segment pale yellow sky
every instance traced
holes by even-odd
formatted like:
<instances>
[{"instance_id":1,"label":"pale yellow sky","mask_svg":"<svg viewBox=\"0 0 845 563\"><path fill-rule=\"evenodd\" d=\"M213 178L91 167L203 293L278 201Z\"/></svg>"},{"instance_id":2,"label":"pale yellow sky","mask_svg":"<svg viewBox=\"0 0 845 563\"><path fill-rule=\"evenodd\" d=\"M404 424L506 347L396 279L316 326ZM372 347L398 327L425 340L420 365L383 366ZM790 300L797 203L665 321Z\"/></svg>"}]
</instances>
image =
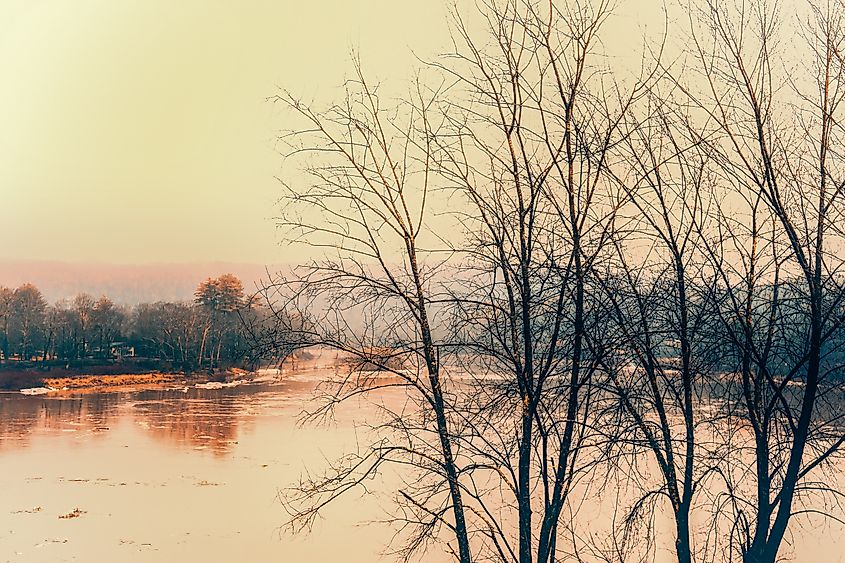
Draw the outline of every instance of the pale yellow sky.
<instances>
[{"instance_id":1,"label":"pale yellow sky","mask_svg":"<svg viewBox=\"0 0 845 563\"><path fill-rule=\"evenodd\" d=\"M123 263L221 261L276 263L302 260L301 251L278 247L272 219L279 190L274 178L282 161L273 151L273 132L283 125L277 112L264 99L282 86L308 98L332 99L341 95L337 87L350 70L349 48L358 47L370 75L395 84L401 93L416 64L410 49L427 58L448 48L447 3L437 0L190 1L152 0L0 0L0 220L0 259L91 261ZM630 0L622 5L613 40L637 42L642 33L630 14L659 13L659 0Z\"/></svg>"}]
</instances>

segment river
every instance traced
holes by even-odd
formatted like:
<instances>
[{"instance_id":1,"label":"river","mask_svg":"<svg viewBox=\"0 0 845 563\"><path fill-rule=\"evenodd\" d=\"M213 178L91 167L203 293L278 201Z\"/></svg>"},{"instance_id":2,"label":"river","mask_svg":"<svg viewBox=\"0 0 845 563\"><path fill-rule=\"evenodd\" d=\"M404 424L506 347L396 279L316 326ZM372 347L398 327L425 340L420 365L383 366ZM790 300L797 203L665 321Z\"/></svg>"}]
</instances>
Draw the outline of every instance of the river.
<instances>
[{"instance_id":1,"label":"river","mask_svg":"<svg viewBox=\"0 0 845 563\"><path fill-rule=\"evenodd\" d=\"M299 416L309 403L320 374L305 374L277 383L217 389L187 388L106 391L28 396L15 393L0 393L0 562L223 562L238 561L302 563L336 561L352 563L377 561L393 533L390 525L370 523L387 518L391 495L351 495L329 508L310 534L293 536L280 529L287 515L278 499L279 490L294 483L305 471L326 466L324 462L354 447L359 425L376 414L369 403L352 404L340 413L336 423L318 427L298 425ZM840 524L796 521L790 526L792 543L785 551L795 560L822 563L845 562ZM370 491L391 491L390 477L368 485ZM422 560L426 563L448 562L447 555L432 551ZM671 561L668 549L657 557L658 561Z\"/></svg>"},{"instance_id":2,"label":"river","mask_svg":"<svg viewBox=\"0 0 845 563\"><path fill-rule=\"evenodd\" d=\"M319 467L324 459L342 453L354 440L355 418L367 418L367 410L351 409L348 417L326 427L300 427L296 420L312 394L313 383L299 380L275 385L251 385L222 389L153 389L34 397L8 393L0 395L0 562L247 561L319 562L337 560L354 563L375 561L392 533L389 527L366 525L368 521L385 517L378 495L354 496L331 508L310 535L292 536L279 529L286 516L277 491L295 481L309 465Z\"/></svg>"}]
</instances>

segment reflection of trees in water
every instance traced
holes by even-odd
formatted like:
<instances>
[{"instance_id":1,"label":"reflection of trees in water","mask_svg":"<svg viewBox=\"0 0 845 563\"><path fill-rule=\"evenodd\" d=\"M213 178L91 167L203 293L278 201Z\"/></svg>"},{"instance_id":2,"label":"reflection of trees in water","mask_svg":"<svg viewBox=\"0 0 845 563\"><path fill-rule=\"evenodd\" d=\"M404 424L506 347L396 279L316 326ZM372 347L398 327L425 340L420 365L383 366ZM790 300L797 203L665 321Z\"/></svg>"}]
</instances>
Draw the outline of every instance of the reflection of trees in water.
<instances>
[{"instance_id":1,"label":"reflection of trees in water","mask_svg":"<svg viewBox=\"0 0 845 563\"><path fill-rule=\"evenodd\" d=\"M95 431L106 428L116 412L120 398L120 394L89 394L69 397L32 397L20 395L7 395L0 398L0 450L10 447L19 447L27 445L30 437L35 430L58 431L69 429L81 431Z\"/></svg>"},{"instance_id":2,"label":"reflection of trees in water","mask_svg":"<svg viewBox=\"0 0 845 563\"><path fill-rule=\"evenodd\" d=\"M24 400L17 397L5 397L0 397L0 450L6 449L10 441L14 445L19 445L26 442L28 435L37 424L39 420L38 403L37 399Z\"/></svg>"},{"instance_id":3,"label":"reflection of trees in water","mask_svg":"<svg viewBox=\"0 0 845 563\"><path fill-rule=\"evenodd\" d=\"M100 435L107 434L106 430L124 416L133 421L157 441L168 442L179 447L208 450L219 456L230 454L242 427L250 429L255 411L270 395L261 392L269 388L251 386L247 388L212 390L191 388L187 390L151 390L129 393L94 393L60 397L34 397L19 395L0 396L0 450L24 447L36 431L59 432L68 429ZM274 388L273 398L279 399L280 388Z\"/></svg>"},{"instance_id":4,"label":"reflection of trees in water","mask_svg":"<svg viewBox=\"0 0 845 563\"><path fill-rule=\"evenodd\" d=\"M230 453L233 445L237 442L239 427L252 421L250 396L239 393L199 389L189 389L187 393L162 390L146 391L139 396L141 400L134 405L134 417L154 438L181 446L187 446L197 449L207 449L218 456L224 456Z\"/></svg>"}]
</instances>

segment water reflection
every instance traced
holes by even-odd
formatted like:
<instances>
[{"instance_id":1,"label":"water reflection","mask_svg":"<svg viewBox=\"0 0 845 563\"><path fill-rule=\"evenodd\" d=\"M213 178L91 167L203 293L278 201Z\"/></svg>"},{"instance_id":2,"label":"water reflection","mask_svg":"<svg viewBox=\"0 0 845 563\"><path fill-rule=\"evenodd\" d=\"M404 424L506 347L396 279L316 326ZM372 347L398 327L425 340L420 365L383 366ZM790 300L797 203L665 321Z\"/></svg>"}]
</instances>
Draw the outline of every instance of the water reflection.
<instances>
[{"instance_id":1,"label":"water reflection","mask_svg":"<svg viewBox=\"0 0 845 563\"><path fill-rule=\"evenodd\" d=\"M379 415L376 408L351 404L338 418L338 426L300 427L295 416L304 408L317 379L311 376L279 385L253 385L215 390L191 388L155 389L41 396L0 394L0 485L5 495L0 516L0 562L51 563L55 561L226 562L234 560L264 561L372 563L396 531L389 524L360 526L371 521L384 521L388 501L405 477L395 475L368 485L372 495L346 497L329 511L312 536L297 539L277 534L287 514L277 502L278 489L297 481L305 471L321 471L327 459L333 459L355 447L363 429L350 422L371 422ZM802 553L801 560L833 562L842 560L830 556L841 551L840 527L811 529L797 520L795 553ZM614 495L585 499L583 509L592 532L599 533L616 511ZM434 549L421 560L425 563L446 563L450 555ZM402 402L402 395L385 393L381 400ZM658 563L671 560L669 549L655 558ZM62 518L78 510L80 516Z\"/></svg>"},{"instance_id":2,"label":"water reflection","mask_svg":"<svg viewBox=\"0 0 845 563\"><path fill-rule=\"evenodd\" d=\"M0 487L5 492L0 515L0 562L51 563L55 561L201 561L209 563L232 561L328 561L340 558L350 563L373 562L393 532L389 526L359 526L384 515L377 498L352 497L333 508L313 536L294 538L278 534L287 514L278 502L278 490L296 481L303 471L321 468L327 458L335 458L354 446L358 430L354 425L314 428L297 426L297 417L311 396L316 377L296 373L281 384L251 385L213 390L192 388L119 390L40 396L0 393ZM355 408L349 415L364 421L377 413Z\"/></svg>"},{"instance_id":3,"label":"water reflection","mask_svg":"<svg viewBox=\"0 0 845 563\"><path fill-rule=\"evenodd\" d=\"M156 440L187 448L210 451L219 456L229 455L240 432L251 427L256 414L269 404L279 406L290 402L295 396L299 402L314 387L314 383L343 368L347 358L336 352L316 348L286 360L279 372L267 373L268 377L283 375L285 381L260 384L252 384L220 389L204 389L191 386L178 386L171 388L130 389L114 387L96 392L62 392L46 395L32 396L15 393L0 393L0 452L27 447L32 436L37 434L76 433L86 434L107 432L116 421L132 420Z\"/></svg>"},{"instance_id":4,"label":"water reflection","mask_svg":"<svg viewBox=\"0 0 845 563\"><path fill-rule=\"evenodd\" d=\"M240 432L253 428L256 415L270 403L278 405L286 402L291 394L300 394L312 387L308 383L291 381L283 384L248 385L214 390L193 388L152 389L133 391L62 393L45 396L29 396L8 393L0 394L0 452L27 447L33 435L65 433L98 434L108 432L112 424L129 420L141 428L154 440L193 450L207 450L217 456L223 457L231 453Z\"/></svg>"},{"instance_id":5,"label":"water reflection","mask_svg":"<svg viewBox=\"0 0 845 563\"><path fill-rule=\"evenodd\" d=\"M117 394L94 394L74 396L36 397L3 392L0 396L0 451L25 447L34 433L76 432L80 431L99 432L108 429L109 421L115 414L121 397Z\"/></svg>"},{"instance_id":6,"label":"water reflection","mask_svg":"<svg viewBox=\"0 0 845 563\"><path fill-rule=\"evenodd\" d=\"M189 447L196 450L208 450L220 457L230 454L240 431L248 429L253 425L256 412L255 405L267 391L254 388L238 388L222 390L189 389L185 391L161 390L139 393L133 404L133 419L155 439L182 447Z\"/></svg>"}]
</instances>

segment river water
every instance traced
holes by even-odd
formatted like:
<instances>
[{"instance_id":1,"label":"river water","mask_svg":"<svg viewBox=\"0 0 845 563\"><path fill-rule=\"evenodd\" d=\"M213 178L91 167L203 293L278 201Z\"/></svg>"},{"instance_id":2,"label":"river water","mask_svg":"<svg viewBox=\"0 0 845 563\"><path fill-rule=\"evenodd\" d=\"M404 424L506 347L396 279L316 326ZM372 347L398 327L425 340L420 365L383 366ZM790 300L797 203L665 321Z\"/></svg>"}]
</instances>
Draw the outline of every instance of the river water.
<instances>
[{"instance_id":1,"label":"river water","mask_svg":"<svg viewBox=\"0 0 845 563\"><path fill-rule=\"evenodd\" d=\"M279 528L287 516L278 498L278 490L293 483L308 466L319 466L355 443L354 419L368 417L368 411L354 409L334 426L300 427L296 421L312 394L313 382L291 381L276 385L251 385L216 390L190 389L120 391L38 397L0 393L0 562L247 561L318 562L328 561L369 562L376 560L391 534L389 526L366 525L368 521L386 517L377 495L350 497L329 510L310 535L291 536Z\"/></svg>"},{"instance_id":2,"label":"river water","mask_svg":"<svg viewBox=\"0 0 845 563\"><path fill-rule=\"evenodd\" d=\"M228 562L232 561L301 563L339 561L350 563L377 561L393 532L389 525L371 523L388 517L389 495L352 495L328 509L311 534L292 536L281 529L287 515L278 499L279 490L294 483L304 471L325 466L325 462L353 448L360 431L358 424L376 415L367 403L349 406L333 424L318 427L298 425L299 415L309 405L318 376L314 374L279 383L216 389L191 388L126 390L35 396L5 393L0 398L0 562ZM828 563L844 562L842 526L834 523L806 525L796 521L789 550L792 560ZM391 491L390 478L367 485L371 491ZM432 552L425 556L424 563L448 562L446 555ZM657 560L671 561L668 550Z\"/></svg>"}]
</instances>

